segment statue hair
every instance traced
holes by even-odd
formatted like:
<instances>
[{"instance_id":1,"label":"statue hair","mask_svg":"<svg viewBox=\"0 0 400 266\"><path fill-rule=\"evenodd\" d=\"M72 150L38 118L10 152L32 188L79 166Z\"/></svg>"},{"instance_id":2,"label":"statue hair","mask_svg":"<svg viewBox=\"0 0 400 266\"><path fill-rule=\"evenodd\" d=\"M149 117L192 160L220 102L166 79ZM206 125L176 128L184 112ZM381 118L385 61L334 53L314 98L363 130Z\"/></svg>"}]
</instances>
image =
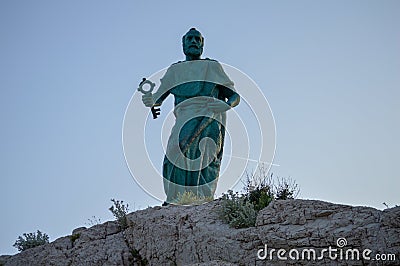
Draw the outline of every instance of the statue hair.
<instances>
[{"instance_id":1,"label":"statue hair","mask_svg":"<svg viewBox=\"0 0 400 266\"><path fill-rule=\"evenodd\" d=\"M182 44L184 44L185 38L188 33L192 31L194 31L198 33L199 33L199 34L201 38L203 44L204 42L204 38L200 32L195 28L193 27L194 28L190 28L190 29L184 36L183 34L182 40Z\"/></svg>"}]
</instances>

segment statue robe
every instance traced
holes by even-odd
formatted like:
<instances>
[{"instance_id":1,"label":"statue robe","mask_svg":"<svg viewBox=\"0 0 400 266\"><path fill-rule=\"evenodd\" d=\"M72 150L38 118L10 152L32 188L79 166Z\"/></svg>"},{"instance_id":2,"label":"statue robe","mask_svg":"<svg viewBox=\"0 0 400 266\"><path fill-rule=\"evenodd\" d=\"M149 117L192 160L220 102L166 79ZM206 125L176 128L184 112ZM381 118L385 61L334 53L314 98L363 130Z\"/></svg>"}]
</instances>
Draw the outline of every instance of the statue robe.
<instances>
[{"instance_id":1,"label":"statue robe","mask_svg":"<svg viewBox=\"0 0 400 266\"><path fill-rule=\"evenodd\" d=\"M217 99L224 101L235 93L233 83L225 73L219 63L214 60L201 60L180 62L172 65L161 80L161 84L156 94L161 96L156 101L159 105L170 94L174 95L175 101L174 113L176 120L168 141L167 149L163 164L164 190L167 196L167 203L178 203L179 197L186 193L191 192L199 199L206 201L212 200L215 192L219 175L224 143L226 116L226 112L216 113L207 108L207 104Z\"/></svg>"}]
</instances>

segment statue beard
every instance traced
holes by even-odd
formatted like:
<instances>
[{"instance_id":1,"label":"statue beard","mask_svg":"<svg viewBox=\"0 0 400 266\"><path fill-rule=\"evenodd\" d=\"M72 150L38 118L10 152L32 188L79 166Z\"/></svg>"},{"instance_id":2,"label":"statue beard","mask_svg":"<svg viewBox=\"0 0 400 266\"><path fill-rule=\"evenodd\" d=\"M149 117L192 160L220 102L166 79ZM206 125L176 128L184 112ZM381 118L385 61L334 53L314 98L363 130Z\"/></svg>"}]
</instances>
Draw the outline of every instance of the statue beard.
<instances>
[{"instance_id":1,"label":"statue beard","mask_svg":"<svg viewBox=\"0 0 400 266\"><path fill-rule=\"evenodd\" d=\"M184 54L188 56L201 56L201 55L203 51L203 47L195 48L195 49L184 46L183 49Z\"/></svg>"}]
</instances>

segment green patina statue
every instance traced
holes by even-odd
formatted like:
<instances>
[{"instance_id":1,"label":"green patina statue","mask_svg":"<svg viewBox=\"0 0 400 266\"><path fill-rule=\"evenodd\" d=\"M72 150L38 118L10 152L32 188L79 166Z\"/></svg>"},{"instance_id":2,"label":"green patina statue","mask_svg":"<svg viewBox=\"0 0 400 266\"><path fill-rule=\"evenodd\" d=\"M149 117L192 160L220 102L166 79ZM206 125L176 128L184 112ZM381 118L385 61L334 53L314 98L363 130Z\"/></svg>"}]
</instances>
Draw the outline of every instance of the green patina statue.
<instances>
[{"instance_id":1,"label":"green patina statue","mask_svg":"<svg viewBox=\"0 0 400 266\"><path fill-rule=\"evenodd\" d=\"M174 114L176 118L175 123L170 135L163 164L164 190L167 196L165 204L182 204L182 197L188 195L195 198L197 203L209 201L213 199L219 175L223 149L225 133L226 111L239 104L240 98L236 92L233 83L225 73L222 67L217 61L209 59L200 59L203 51L204 39L200 32L192 27L182 38L183 51L187 60L171 65L161 80L161 84L155 94L147 93L142 96L143 103L154 111L154 106L160 106L165 98L170 94L174 95Z\"/></svg>"}]
</instances>

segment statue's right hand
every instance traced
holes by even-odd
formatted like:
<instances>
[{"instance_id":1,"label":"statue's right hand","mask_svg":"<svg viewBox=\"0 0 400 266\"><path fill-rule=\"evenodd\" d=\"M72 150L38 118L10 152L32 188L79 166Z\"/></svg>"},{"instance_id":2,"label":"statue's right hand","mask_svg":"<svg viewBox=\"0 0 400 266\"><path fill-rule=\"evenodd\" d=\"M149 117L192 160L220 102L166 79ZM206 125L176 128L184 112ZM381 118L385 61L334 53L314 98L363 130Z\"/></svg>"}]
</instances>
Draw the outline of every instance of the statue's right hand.
<instances>
[{"instance_id":1,"label":"statue's right hand","mask_svg":"<svg viewBox=\"0 0 400 266\"><path fill-rule=\"evenodd\" d=\"M142 96L142 101L146 107L153 107L155 103L153 96L153 94L151 93L147 93L143 95Z\"/></svg>"}]
</instances>

